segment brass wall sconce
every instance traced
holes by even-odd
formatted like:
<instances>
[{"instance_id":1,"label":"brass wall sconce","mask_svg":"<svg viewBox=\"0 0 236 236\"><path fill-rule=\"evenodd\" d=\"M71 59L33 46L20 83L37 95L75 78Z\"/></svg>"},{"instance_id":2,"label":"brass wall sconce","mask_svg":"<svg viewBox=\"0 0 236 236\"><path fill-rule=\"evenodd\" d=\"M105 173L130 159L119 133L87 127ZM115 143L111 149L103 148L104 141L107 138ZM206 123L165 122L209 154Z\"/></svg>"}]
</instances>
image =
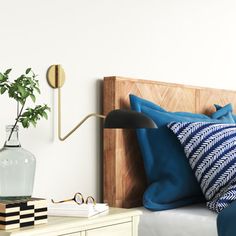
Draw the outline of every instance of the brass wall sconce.
<instances>
[{"instance_id":1,"label":"brass wall sconce","mask_svg":"<svg viewBox=\"0 0 236 236\"><path fill-rule=\"evenodd\" d=\"M51 65L47 72L47 80L49 85L54 89L58 89L58 136L59 140L64 141L82 125L87 119L91 117L95 117L105 119L104 124L104 128L129 128L133 129L142 128L157 128L154 122L148 117L142 113L137 112L129 110L124 110L120 109L109 112L107 116L101 114L95 113L91 113L86 116L70 131L64 136L62 136L61 128L62 124L61 113L61 88L65 82L65 73L61 65Z\"/></svg>"}]
</instances>

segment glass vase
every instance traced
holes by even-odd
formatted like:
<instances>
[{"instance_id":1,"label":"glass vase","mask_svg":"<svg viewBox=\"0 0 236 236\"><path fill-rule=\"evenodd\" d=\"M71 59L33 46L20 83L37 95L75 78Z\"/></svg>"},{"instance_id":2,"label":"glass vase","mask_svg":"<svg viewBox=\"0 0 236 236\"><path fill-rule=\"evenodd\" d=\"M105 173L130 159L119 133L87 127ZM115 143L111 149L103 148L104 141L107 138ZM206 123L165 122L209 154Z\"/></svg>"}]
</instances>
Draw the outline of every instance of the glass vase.
<instances>
[{"instance_id":1,"label":"glass vase","mask_svg":"<svg viewBox=\"0 0 236 236\"><path fill-rule=\"evenodd\" d=\"M0 200L24 199L31 197L33 190L35 171L36 164L36 160L33 154L26 150L21 147L18 137L18 126L7 125L6 128L6 141L3 147L0 151Z\"/></svg>"}]
</instances>

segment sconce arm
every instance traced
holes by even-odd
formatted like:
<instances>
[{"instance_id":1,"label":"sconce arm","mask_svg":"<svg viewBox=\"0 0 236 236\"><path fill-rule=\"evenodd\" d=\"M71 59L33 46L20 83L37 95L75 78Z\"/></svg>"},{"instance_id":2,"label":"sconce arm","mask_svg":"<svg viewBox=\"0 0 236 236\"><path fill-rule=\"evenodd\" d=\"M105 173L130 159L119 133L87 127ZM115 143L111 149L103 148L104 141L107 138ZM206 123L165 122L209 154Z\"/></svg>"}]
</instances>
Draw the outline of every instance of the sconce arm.
<instances>
[{"instance_id":1,"label":"sconce arm","mask_svg":"<svg viewBox=\"0 0 236 236\"><path fill-rule=\"evenodd\" d=\"M151 128L157 128L157 127L153 120L145 115L139 112L127 110L120 109L116 109L111 111L105 116L101 114L95 113L91 113L86 116L69 132L63 137L61 133L61 95L61 88L65 81L65 73L63 69L60 65L51 65L47 72L47 80L49 85L53 88L58 90L58 137L60 141L64 141L73 133L89 118L94 116L96 117L105 119L104 128L123 128L128 129Z\"/></svg>"},{"instance_id":2,"label":"sconce arm","mask_svg":"<svg viewBox=\"0 0 236 236\"><path fill-rule=\"evenodd\" d=\"M58 137L60 141L64 141L65 140L81 126L85 121L91 117L95 117L104 119L106 116L96 113L93 113L89 114L82 119L74 128L63 137L62 138L61 129L61 90L62 89L58 88Z\"/></svg>"}]
</instances>

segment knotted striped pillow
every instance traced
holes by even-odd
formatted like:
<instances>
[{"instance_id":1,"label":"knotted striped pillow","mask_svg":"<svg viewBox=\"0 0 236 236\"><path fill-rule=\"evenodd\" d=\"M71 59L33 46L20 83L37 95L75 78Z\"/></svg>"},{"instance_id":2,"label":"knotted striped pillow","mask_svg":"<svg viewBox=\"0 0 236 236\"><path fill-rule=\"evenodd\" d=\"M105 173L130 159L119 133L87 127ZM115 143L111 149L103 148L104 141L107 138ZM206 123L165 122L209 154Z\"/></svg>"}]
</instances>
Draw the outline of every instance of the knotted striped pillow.
<instances>
[{"instance_id":1,"label":"knotted striped pillow","mask_svg":"<svg viewBox=\"0 0 236 236\"><path fill-rule=\"evenodd\" d=\"M220 124L201 122L194 122L196 123L188 122L183 123L181 122L173 122L168 124L168 128L175 134L184 148L185 153L189 161L191 167L198 181L207 201L207 205L209 209L219 212L229 205L232 201L236 200L236 124Z\"/></svg>"}]
</instances>

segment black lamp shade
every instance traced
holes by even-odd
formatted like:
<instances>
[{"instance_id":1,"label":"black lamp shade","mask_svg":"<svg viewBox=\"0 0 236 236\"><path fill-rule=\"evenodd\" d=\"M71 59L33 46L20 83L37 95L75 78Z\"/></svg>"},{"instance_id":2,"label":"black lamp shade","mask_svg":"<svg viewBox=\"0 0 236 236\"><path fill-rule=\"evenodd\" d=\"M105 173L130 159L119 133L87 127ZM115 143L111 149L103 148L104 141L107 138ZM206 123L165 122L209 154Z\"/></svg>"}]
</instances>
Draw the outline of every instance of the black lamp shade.
<instances>
[{"instance_id":1,"label":"black lamp shade","mask_svg":"<svg viewBox=\"0 0 236 236\"><path fill-rule=\"evenodd\" d=\"M157 127L153 120L148 117L142 113L130 110L116 109L118 110L112 110L106 117L104 123L104 128L122 128L129 129L148 128L157 128Z\"/></svg>"}]
</instances>

